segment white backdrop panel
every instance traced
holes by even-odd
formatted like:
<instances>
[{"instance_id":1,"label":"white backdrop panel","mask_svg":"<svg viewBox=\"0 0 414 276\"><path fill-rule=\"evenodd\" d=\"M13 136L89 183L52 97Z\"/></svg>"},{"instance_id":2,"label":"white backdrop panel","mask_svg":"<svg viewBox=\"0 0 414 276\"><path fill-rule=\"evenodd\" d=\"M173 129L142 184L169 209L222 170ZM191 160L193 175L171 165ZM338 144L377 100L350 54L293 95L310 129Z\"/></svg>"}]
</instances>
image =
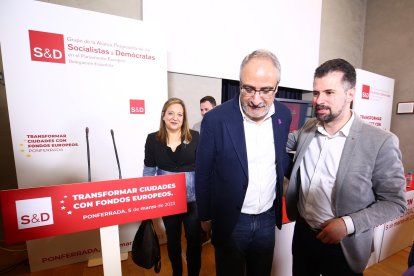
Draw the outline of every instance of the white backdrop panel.
<instances>
[{"instance_id":1,"label":"white backdrop panel","mask_svg":"<svg viewBox=\"0 0 414 276\"><path fill-rule=\"evenodd\" d=\"M180 73L211 77L238 80L239 66L244 56L255 49L264 48L271 50L279 57L282 67L282 86L311 90L313 78L313 73L319 62L319 53L321 10L322 0L295 0L291 1L279 0L261 0L255 1L241 0L231 0L223 1L219 0L205 1L177 0L143 0L143 21L160 25L167 32L168 66L168 71Z\"/></svg>"},{"instance_id":2,"label":"white backdrop panel","mask_svg":"<svg viewBox=\"0 0 414 276\"><path fill-rule=\"evenodd\" d=\"M367 122L390 132L391 123L392 109L394 90L394 86L395 80L388 77L360 69L356 69L357 74L357 78L355 98L353 102L353 110L363 119Z\"/></svg>"},{"instance_id":3,"label":"white backdrop panel","mask_svg":"<svg viewBox=\"0 0 414 276\"><path fill-rule=\"evenodd\" d=\"M157 29L140 21L35 1L17 0L2 0L0 4L0 24L0 37L1 49L5 74L7 98L18 182L19 187L31 187L88 181L87 166L87 149L85 128L89 128L90 153L92 181L118 179L118 171L110 129L114 130L123 178L140 177L142 173L146 135L158 129L162 105L167 98L167 54L164 34ZM72 235L77 242L70 242L70 237L63 236L28 242L30 261L33 271L93 257L100 245L96 230ZM137 227L137 223L121 226L121 250L128 251ZM140 100L144 102L145 114L131 114L130 100ZM51 42L45 33L63 37L61 48ZM36 44L29 35L30 30L40 32L41 38ZM47 61L32 61L31 53L41 54ZM57 62L62 51L65 62ZM63 254L72 257L54 258ZM80 255L72 252L85 252ZM48 135L62 136L57 138Z\"/></svg>"}]
</instances>

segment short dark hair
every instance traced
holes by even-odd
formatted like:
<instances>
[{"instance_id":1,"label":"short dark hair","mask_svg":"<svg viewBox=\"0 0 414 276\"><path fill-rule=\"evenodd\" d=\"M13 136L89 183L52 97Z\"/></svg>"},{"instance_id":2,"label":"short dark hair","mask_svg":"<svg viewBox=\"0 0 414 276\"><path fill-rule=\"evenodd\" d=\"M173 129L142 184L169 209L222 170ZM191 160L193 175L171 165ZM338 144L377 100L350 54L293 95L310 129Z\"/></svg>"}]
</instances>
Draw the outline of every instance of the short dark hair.
<instances>
[{"instance_id":1,"label":"short dark hair","mask_svg":"<svg viewBox=\"0 0 414 276\"><path fill-rule=\"evenodd\" d=\"M315 71L314 75L314 79L317 78L321 78L325 76L329 73L337 71L343 73L342 84L343 82L344 90L347 90L355 87L356 83L356 72L354 66L352 65L347 61L343 59L338 58L336 59L332 59L325 62L318 67Z\"/></svg>"},{"instance_id":2,"label":"short dark hair","mask_svg":"<svg viewBox=\"0 0 414 276\"><path fill-rule=\"evenodd\" d=\"M211 103L214 108L216 105L216 101L214 97L210 96L206 96L200 99L200 104L203 103L207 101Z\"/></svg>"}]
</instances>

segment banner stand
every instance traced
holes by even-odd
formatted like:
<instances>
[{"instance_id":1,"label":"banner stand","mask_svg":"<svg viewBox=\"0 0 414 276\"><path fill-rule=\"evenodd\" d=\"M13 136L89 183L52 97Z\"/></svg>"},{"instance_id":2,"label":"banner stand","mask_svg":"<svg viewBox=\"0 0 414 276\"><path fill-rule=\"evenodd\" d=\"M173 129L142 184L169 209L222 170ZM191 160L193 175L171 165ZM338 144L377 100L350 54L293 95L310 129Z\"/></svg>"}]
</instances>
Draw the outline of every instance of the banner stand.
<instances>
[{"instance_id":1,"label":"banner stand","mask_svg":"<svg viewBox=\"0 0 414 276\"><path fill-rule=\"evenodd\" d=\"M121 259L119 240L119 229L117 224L113 226L103 227L100 230L101 247L103 266L104 275L122 276Z\"/></svg>"},{"instance_id":2,"label":"banner stand","mask_svg":"<svg viewBox=\"0 0 414 276\"><path fill-rule=\"evenodd\" d=\"M78 258L72 262L87 261L94 256L101 256L104 274L114 276L122 276L121 261L121 241L119 225L186 212L186 185L184 173L136 178L79 183L0 191L0 200L5 229L4 234L6 243L10 244L18 242L86 231L100 228L100 241L94 234L94 242L101 244L100 248L85 244L82 251L69 252L61 256L68 258L75 255L83 254L85 258ZM29 254L32 258L40 258ZM129 258L126 252L125 259Z\"/></svg>"}]
</instances>

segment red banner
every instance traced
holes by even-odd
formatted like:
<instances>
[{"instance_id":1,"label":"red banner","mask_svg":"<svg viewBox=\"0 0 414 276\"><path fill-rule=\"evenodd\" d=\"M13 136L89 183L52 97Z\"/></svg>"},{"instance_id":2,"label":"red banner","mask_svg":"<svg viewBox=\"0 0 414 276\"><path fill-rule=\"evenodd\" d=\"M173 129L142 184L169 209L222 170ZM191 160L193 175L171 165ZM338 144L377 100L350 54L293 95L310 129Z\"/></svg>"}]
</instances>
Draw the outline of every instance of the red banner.
<instances>
[{"instance_id":1,"label":"red banner","mask_svg":"<svg viewBox=\"0 0 414 276\"><path fill-rule=\"evenodd\" d=\"M161 176L72 184L0 191L0 196L5 234L5 239L8 244L23 241L89 230L108 226L115 225L186 212L186 197L185 174L173 174Z\"/></svg>"}]
</instances>

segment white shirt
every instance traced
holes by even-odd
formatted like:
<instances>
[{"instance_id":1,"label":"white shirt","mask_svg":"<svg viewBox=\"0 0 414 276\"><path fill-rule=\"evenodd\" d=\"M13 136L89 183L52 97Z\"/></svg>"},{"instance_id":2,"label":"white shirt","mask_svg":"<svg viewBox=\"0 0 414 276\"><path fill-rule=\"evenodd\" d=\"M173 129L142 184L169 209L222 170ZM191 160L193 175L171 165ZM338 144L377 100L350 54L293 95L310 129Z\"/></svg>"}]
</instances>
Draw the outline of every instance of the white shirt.
<instances>
[{"instance_id":1,"label":"white shirt","mask_svg":"<svg viewBox=\"0 0 414 276\"><path fill-rule=\"evenodd\" d=\"M246 116L240 107L243 118L246 146L247 150L248 172L248 186L242 208L241 212L247 214L259 214L264 212L271 208L276 197L276 160L274 144L273 129L271 117L274 113L274 106L273 103L263 121L259 123L254 122Z\"/></svg>"},{"instance_id":2,"label":"white shirt","mask_svg":"<svg viewBox=\"0 0 414 276\"><path fill-rule=\"evenodd\" d=\"M354 119L354 115L352 115L349 121L334 135L329 135L322 126L318 124L317 128L317 132L310 144L305 154L300 166L301 180L301 188L298 207L301 215L308 223L312 227L316 229L320 229L322 223L335 217L333 209L332 198L333 191L335 187L336 175L338 170L339 164L346 139L349 134L350 128ZM342 217L346 225L348 234L354 233L354 227L351 217Z\"/></svg>"}]
</instances>

